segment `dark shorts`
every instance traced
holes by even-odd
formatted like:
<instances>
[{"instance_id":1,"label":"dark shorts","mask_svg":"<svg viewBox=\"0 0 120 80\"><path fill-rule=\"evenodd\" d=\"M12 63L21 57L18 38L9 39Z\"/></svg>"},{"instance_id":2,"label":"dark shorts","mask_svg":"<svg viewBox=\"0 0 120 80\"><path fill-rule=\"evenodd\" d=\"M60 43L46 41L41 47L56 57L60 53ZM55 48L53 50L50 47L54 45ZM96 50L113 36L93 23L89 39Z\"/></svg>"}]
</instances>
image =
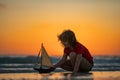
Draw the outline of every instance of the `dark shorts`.
<instances>
[{"instance_id":1,"label":"dark shorts","mask_svg":"<svg viewBox=\"0 0 120 80\"><path fill-rule=\"evenodd\" d=\"M93 66L94 65L87 60L88 59L82 58L82 60L79 67L79 71L82 72L87 72L91 70Z\"/></svg>"}]
</instances>

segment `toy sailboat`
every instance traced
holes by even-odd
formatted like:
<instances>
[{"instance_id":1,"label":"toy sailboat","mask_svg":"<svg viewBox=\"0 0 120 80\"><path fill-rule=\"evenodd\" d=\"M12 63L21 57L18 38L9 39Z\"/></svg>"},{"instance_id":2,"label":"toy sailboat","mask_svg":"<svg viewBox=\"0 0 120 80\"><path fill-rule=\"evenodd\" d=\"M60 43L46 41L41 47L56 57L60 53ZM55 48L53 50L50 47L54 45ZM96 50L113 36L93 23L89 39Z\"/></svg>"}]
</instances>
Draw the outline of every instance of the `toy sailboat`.
<instances>
[{"instance_id":1,"label":"toy sailboat","mask_svg":"<svg viewBox=\"0 0 120 80\"><path fill-rule=\"evenodd\" d=\"M34 70L40 71L38 72L41 73L49 73L55 70L55 68L53 66L52 61L51 61L49 56L46 51L46 50L43 45L44 44L41 44L41 48L38 54L37 61L36 59L36 64L34 66ZM39 56L41 52L41 57L40 68L36 68L36 67L38 64ZM47 67L47 69L43 68L46 67Z\"/></svg>"}]
</instances>

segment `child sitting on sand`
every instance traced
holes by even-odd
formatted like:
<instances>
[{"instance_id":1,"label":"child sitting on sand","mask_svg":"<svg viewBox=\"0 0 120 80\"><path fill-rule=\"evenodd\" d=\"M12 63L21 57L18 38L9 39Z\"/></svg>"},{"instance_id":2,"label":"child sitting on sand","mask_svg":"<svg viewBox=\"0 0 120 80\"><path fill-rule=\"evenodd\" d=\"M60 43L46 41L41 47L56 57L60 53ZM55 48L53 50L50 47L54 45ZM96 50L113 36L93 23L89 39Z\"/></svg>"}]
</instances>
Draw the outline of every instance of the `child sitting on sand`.
<instances>
[{"instance_id":1,"label":"child sitting on sand","mask_svg":"<svg viewBox=\"0 0 120 80\"><path fill-rule=\"evenodd\" d=\"M58 63L54 65L55 68L60 67L65 70L70 71L74 72L72 73L83 72L87 72L91 70L93 66L93 58L87 48L77 41L75 35L73 31L69 30L66 30L62 32L58 37L58 38L61 42L64 47L64 54L62 58ZM69 56L69 60L68 58Z\"/></svg>"}]
</instances>

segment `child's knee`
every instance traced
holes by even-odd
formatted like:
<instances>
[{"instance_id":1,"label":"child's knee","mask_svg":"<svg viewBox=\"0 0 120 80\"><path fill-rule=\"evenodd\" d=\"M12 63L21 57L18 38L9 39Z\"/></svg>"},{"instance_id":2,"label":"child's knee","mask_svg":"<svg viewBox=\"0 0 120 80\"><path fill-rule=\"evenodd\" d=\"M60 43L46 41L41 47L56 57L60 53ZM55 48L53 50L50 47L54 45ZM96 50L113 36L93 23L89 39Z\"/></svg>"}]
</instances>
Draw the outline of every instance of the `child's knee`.
<instances>
[{"instance_id":1,"label":"child's knee","mask_svg":"<svg viewBox=\"0 0 120 80\"><path fill-rule=\"evenodd\" d=\"M71 58L76 58L76 53L75 52L71 52L69 56Z\"/></svg>"}]
</instances>

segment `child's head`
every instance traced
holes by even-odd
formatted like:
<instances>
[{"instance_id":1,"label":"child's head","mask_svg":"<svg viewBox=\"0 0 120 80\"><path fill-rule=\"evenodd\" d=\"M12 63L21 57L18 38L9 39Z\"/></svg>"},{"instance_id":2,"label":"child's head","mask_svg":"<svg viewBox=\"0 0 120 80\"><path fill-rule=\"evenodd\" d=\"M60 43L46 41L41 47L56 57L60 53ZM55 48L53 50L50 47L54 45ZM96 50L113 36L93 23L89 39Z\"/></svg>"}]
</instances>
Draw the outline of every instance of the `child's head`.
<instances>
[{"instance_id":1,"label":"child's head","mask_svg":"<svg viewBox=\"0 0 120 80\"><path fill-rule=\"evenodd\" d=\"M59 35L58 36L59 41L60 40L64 47L70 47L74 48L77 41L75 35L73 31L69 30L65 30Z\"/></svg>"}]
</instances>

